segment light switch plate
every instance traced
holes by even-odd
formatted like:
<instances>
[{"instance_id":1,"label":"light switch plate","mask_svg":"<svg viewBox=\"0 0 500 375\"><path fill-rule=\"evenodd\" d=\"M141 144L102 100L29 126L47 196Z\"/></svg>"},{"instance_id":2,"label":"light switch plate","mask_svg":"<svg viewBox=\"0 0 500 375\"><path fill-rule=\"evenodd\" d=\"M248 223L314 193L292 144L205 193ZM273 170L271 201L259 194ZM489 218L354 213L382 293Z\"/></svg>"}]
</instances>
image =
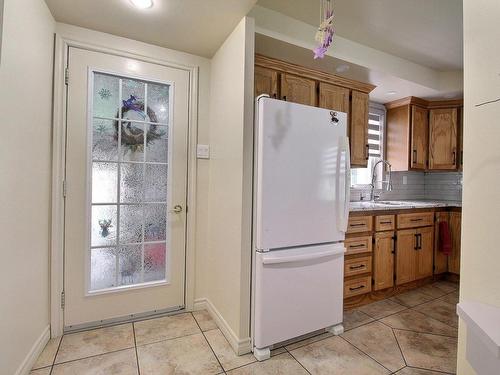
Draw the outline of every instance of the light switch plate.
<instances>
[{"instance_id":1,"label":"light switch plate","mask_svg":"<svg viewBox=\"0 0 500 375\"><path fill-rule=\"evenodd\" d=\"M210 146L208 145L202 144L198 144L197 147L197 158L200 159L209 159L210 157Z\"/></svg>"},{"instance_id":2,"label":"light switch plate","mask_svg":"<svg viewBox=\"0 0 500 375\"><path fill-rule=\"evenodd\" d=\"M407 183L407 176L405 175L403 175L402 180L403 185L406 185Z\"/></svg>"}]
</instances>

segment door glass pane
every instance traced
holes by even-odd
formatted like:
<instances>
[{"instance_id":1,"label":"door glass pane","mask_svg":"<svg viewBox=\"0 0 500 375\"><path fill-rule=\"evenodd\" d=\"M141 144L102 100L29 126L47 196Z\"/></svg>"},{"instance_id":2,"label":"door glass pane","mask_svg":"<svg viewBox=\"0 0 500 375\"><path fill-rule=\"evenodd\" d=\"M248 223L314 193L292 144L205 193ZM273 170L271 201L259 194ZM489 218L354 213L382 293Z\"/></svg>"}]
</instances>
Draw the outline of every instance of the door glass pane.
<instances>
[{"instance_id":1,"label":"door glass pane","mask_svg":"<svg viewBox=\"0 0 500 375\"><path fill-rule=\"evenodd\" d=\"M103 74L94 74L93 115L94 117L117 118L120 100L119 90L120 82L119 77Z\"/></svg>"},{"instance_id":2,"label":"door glass pane","mask_svg":"<svg viewBox=\"0 0 500 375\"><path fill-rule=\"evenodd\" d=\"M94 119L93 122L93 137L92 156L93 160L102 160L117 161L118 157L118 138L117 127L115 126L116 122L112 120Z\"/></svg>"},{"instance_id":3,"label":"door glass pane","mask_svg":"<svg viewBox=\"0 0 500 375\"><path fill-rule=\"evenodd\" d=\"M97 248L91 250L91 289L94 290L110 288L116 286L116 257L114 248Z\"/></svg>"},{"instance_id":4,"label":"door glass pane","mask_svg":"<svg viewBox=\"0 0 500 375\"><path fill-rule=\"evenodd\" d=\"M146 283L164 282L168 279L166 250L169 240L167 222L168 202L167 198L169 150L169 113L171 93L171 86L101 73L93 73L92 116L90 123L92 137L89 163L92 169L91 194L91 214L89 292L106 289L130 287Z\"/></svg>"},{"instance_id":5,"label":"door glass pane","mask_svg":"<svg viewBox=\"0 0 500 375\"><path fill-rule=\"evenodd\" d=\"M146 244L144 250L144 279L146 282L165 279L165 275L166 249L165 243L156 243L154 244Z\"/></svg>"},{"instance_id":6,"label":"door glass pane","mask_svg":"<svg viewBox=\"0 0 500 375\"><path fill-rule=\"evenodd\" d=\"M146 137L146 161L151 162L159 162L166 163L168 156L168 127L164 126L150 125L147 130Z\"/></svg>"}]
</instances>

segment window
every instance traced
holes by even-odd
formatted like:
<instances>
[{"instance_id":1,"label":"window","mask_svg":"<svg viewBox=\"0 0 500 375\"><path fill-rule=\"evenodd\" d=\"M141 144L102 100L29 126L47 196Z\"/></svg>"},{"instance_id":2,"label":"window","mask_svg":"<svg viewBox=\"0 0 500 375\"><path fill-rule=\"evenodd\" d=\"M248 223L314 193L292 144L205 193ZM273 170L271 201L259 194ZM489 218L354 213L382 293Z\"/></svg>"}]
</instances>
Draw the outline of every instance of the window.
<instances>
[{"instance_id":1,"label":"window","mask_svg":"<svg viewBox=\"0 0 500 375\"><path fill-rule=\"evenodd\" d=\"M376 103L370 103L369 112L368 134L369 154L369 160L366 168L353 168L351 171L351 186L368 185L371 183L371 178L373 166L376 162L385 156L384 139L385 117L386 113L385 108L383 105Z\"/></svg>"}]
</instances>

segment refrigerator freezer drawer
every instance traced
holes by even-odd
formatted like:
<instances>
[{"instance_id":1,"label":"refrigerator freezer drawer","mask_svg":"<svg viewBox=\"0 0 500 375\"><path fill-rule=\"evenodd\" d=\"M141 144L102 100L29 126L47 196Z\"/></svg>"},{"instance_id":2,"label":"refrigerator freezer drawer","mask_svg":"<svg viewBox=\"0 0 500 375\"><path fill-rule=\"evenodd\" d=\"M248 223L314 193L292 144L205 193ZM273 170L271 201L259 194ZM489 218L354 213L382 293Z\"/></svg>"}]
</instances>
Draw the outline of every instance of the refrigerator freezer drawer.
<instances>
[{"instance_id":1,"label":"refrigerator freezer drawer","mask_svg":"<svg viewBox=\"0 0 500 375\"><path fill-rule=\"evenodd\" d=\"M343 242L338 244L321 245L260 253L256 253L255 272L255 303L254 346L260 349L305 334L341 323L343 318L343 288L344 256L345 250Z\"/></svg>"}]
</instances>

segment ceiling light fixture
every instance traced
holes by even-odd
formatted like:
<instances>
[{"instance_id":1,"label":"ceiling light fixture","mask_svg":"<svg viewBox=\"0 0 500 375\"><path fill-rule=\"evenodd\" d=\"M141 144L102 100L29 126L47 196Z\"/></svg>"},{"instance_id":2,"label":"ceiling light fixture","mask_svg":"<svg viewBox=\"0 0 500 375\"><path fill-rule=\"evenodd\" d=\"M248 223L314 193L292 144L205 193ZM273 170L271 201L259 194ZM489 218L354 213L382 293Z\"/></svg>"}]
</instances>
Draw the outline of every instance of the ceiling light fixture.
<instances>
[{"instance_id":1,"label":"ceiling light fixture","mask_svg":"<svg viewBox=\"0 0 500 375\"><path fill-rule=\"evenodd\" d=\"M153 0L130 0L133 5L137 8L140 9L144 9L151 8L153 5Z\"/></svg>"},{"instance_id":2,"label":"ceiling light fixture","mask_svg":"<svg viewBox=\"0 0 500 375\"><path fill-rule=\"evenodd\" d=\"M389 91L385 94L390 95L394 95L398 92L394 91L390 90L392 91Z\"/></svg>"}]
</instances>

